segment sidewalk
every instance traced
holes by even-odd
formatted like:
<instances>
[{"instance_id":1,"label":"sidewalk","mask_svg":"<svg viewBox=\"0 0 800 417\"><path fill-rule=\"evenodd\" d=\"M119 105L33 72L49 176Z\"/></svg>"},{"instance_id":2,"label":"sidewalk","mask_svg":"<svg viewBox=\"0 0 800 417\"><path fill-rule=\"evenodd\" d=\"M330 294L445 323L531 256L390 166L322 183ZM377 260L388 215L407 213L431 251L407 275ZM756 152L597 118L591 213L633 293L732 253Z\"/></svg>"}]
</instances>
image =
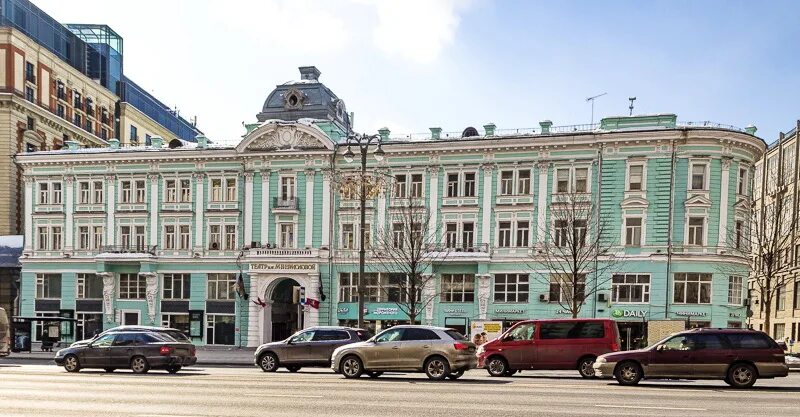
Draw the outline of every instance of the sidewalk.
<instances>
[{"instance_id":1,"label":"sidewalk","mask_svg":"<svg viewBox=\"0 0 800 417\"><path fill-rule=\"evenodd\" d=\"M254 366L254 361L253 356L256 348L243 348L211 346L198 346L197 351L198 365L211 364L215 365ZM34 343L32 347L32 352L13 352L6 358L17 360L26 360L47 362L53 359L57 350L65 347L54 348L52 352L42 352L38 343Z\"/></svg>"}]
</instances>

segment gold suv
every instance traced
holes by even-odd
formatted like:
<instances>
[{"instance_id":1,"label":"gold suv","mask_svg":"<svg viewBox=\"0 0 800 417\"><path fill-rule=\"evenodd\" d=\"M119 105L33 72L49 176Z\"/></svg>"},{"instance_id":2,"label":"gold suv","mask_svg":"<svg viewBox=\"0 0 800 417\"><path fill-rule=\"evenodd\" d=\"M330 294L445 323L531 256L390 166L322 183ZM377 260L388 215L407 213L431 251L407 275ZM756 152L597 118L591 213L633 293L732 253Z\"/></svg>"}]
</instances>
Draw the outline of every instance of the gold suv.
<instances>
[{"instance_id":1,"label":"gold suv","mask_svg":"<svg viewBox=\"0 0 800 417\"><path fill-rule=\"evenodd\" d=\"M467 340L456 330L438 327L409 325L402 325L390 328L363 342L355 343L339 347L333 352L331 366L334 371L342 374L347 378L357 378L364 374L374 378L379 376L385 371L425 372L430 379L441 380L447 378L458 379L465 371L476 367L477 362L475 345Z\"/></svg>"}]
</instances>

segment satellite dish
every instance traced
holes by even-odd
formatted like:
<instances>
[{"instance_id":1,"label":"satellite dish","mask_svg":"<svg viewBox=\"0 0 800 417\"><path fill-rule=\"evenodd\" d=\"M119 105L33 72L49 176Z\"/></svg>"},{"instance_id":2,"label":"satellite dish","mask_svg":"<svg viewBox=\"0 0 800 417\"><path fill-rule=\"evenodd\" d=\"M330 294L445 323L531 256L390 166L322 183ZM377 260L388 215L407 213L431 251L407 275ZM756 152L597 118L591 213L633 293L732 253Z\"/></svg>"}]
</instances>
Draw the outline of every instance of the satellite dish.
<instances>
[{"instance_id":1,"label":"satellite dish","mask_svg":"<svg viewBox=\"0 0 800 417\"><path fill-rule=\"evenodd\" d=\"M472 127L467 127L462 133L461 137L464 138L464 137L468 137L479 136L479 134L476 128Z\"/></svg>"}]
</instances>

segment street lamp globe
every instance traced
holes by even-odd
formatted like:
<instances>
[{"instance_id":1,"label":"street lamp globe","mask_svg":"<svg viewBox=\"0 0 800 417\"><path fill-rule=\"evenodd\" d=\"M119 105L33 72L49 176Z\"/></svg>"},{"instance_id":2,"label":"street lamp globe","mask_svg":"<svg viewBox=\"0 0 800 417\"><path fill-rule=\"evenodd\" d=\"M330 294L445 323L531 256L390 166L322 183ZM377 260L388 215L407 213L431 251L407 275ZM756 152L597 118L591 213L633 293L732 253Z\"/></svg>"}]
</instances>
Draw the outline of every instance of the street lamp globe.
<instances>
[{"instance_id":1,"label":"street lamp globe","mask_svg":"<svg viewBox=\"0 0 800 417\"><path fill-rule=\"evenodd\" d=\"M348 148L344 155L343 156L346 162L348 163L352 163L354 159L354 154L349 146L348 147Z\"/></svg>"},{"instance_id":2,"label":"street lamp globe","mask_svg":"<svg viewBox=\"0 0 800 417\"><path fill-rule=\"evenodd\" d=\"M375 160L379 162L383 161L384 157L385 157L385 153L382 148L380 143L379 143L377 148L374 152L374 156Z\"/></svg>"}]
</instances>

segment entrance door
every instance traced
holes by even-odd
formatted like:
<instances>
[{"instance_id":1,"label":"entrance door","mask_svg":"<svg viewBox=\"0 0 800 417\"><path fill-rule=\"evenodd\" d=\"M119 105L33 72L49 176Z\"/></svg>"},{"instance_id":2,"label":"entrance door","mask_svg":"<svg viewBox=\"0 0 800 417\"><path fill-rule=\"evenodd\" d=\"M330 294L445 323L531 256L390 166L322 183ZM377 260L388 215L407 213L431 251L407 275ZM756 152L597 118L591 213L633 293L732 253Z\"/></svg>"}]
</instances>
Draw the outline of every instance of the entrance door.
<instances>
[{"instance_id":1,"label":"entrance door","mask_svg":"<svg viewBox=\"0 0 800 417\"><path fill-rule=\"evenodd\" d=\"M300 287L297 281L287 278L277 284L271 295L271 313L272 341L284 340L301 329L298 324L299 310L299 305L294 302L293 297L294 287Z\"/></svg>"},{"instance_id":2,"label":"entrance door","mask_svg":"<svg viewBox=\"0 0 800 417\"><path fill-rule=\"evenodd\" d=\"M122 325L129 325L133 326L140 325L140 312L137 310L122 310Z\"/></svg>"}]
</instances>

